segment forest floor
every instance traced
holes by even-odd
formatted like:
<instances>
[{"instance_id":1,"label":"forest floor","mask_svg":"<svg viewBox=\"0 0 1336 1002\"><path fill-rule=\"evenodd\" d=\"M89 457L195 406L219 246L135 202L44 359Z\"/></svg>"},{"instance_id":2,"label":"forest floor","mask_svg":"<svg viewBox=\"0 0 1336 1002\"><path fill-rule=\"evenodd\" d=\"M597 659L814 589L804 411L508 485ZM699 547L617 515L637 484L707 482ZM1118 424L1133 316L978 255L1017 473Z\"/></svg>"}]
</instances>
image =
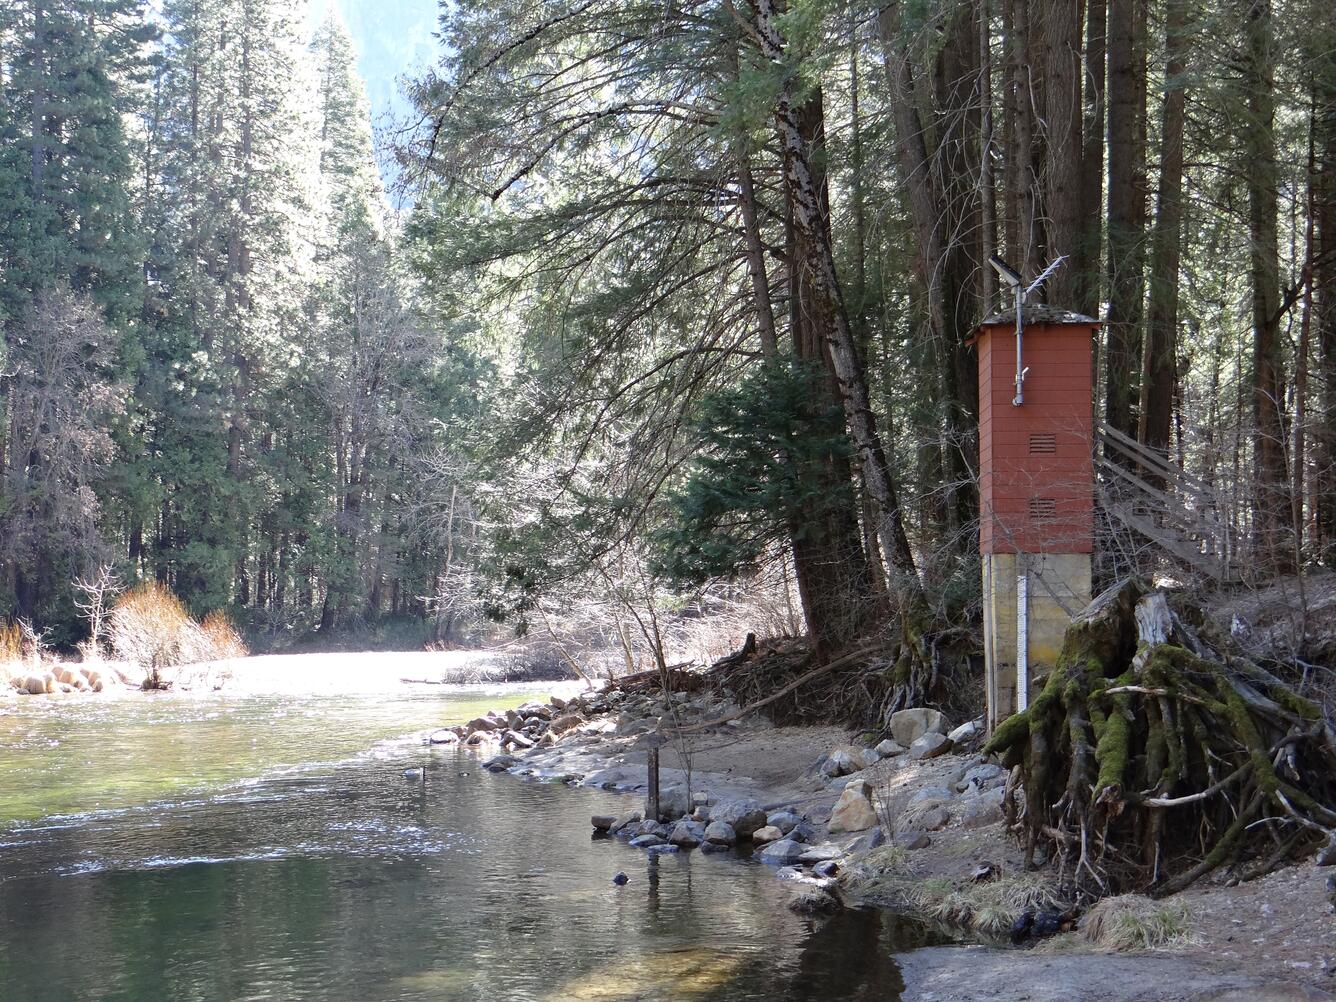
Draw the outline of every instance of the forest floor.
<instances>
[{"instance_id":1,"label":"forest floor","mask_svg":"<svg viewBox=\"0 0 1336 1002\"><path fill-rule=\"evenodd\" d=\"M1336 1000L1336 918L1325 897L1326 870L1308 860L1247 884L1227 886L1224 877L1203 880L1174 899L1188 907L1187 933L1165 948L1120 953L1098 949L1078 930L1017 949L986 938L972 945L912 951L898 956L907 986L904 998L927 1002L997 1002L1001 1000L1220 1000ZM816 825L814 841L848 842L852 836L827 836L824 825L843 785L820 775L819 764L834 747L849 745L853 736L841 728L825 726L778 727L751 718L661 749L664 784L675 781L689 761L692 790L708 792L713 799L751 797L767 808L791 807ZM541 776L559 775L637 792L644 789L646 752L635 737L622 738L592 716L589 729L568 732L553 745L518 754L511 772ZM948 821L929 835L930 845L908 853L908 880L948 879L964 883L981 864L990 863L1004 874L1023 874L1022 852L999 819L983 825L966 819L967 796L947 800ZM967 769L983 760L973 754L948 754L928 761L889 759L862 772L894 814L920 790L954 786ZM899 894L879 896L874 891L863 900L904 911L912 908ZM626 710L608 715L626 721Z\"/></svg>"}]
</instances>

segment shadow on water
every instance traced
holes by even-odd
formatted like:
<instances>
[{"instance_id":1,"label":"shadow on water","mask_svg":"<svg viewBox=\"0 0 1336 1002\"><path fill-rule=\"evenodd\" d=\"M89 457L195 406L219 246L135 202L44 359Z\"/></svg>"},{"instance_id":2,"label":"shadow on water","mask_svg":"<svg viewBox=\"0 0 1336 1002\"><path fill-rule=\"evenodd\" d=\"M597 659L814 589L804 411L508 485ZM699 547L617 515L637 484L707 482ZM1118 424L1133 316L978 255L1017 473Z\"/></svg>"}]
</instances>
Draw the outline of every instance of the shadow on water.
<instances>
[{"instance_id":1,"label":"shadow on water","mask_svg":"<svg viewBox=\"0 0 1336 1002\"><path fill-rule=\"evenodd\" d=\"M465 754L404 745L396 752L167 802L85 814L59 823L36 821L0 826L0 996L6 1002L213 1000L542 1000L896 999L902 986L891 953L937 940L925 928L876 911L851 911L810 920L787 911L787 891L759 862L694 854L651 858L614 840L590 841L588 815L626 808L627 800L602 791L571 790L485 773ZM429 758L426 783L405 782L401 770ZM632 878L623 888L609 880L620 869ZM256 719L245 726L283 726Z\"/></svg>"}]
</instances>

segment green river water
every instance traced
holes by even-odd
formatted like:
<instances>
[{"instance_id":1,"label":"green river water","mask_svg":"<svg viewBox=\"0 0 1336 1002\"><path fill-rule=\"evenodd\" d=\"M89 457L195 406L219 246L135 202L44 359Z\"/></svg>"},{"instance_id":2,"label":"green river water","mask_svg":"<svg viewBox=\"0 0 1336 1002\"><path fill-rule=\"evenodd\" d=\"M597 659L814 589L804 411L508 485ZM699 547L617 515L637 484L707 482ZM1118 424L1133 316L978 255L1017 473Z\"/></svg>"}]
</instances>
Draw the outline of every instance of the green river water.
<instances>
[{"instance_id":1,"label":"green river water","mask_svg":"<svg viewBox=\"0 0 1336 1002\"><path fill-rule=\"evenodd\" d=\"M729 856L648 856L617 841L590 839L589 814L623 810L633 801L610 793L524 781L483 771L469 752L424 746L422 732L542 693L543 689L436 687L425 695L197 697L166 695L13 700L0 704L0 1002L171 1002L445 1000L897 999L901 985L891 953L926 940L926 932L876 911L852 911L821 921L788 912L785 890L762 864ZM405 780L404 768L426 766L426 783ZM631 877L624 887L610 883L618 870Z\"/></svg>"}]
</instances>

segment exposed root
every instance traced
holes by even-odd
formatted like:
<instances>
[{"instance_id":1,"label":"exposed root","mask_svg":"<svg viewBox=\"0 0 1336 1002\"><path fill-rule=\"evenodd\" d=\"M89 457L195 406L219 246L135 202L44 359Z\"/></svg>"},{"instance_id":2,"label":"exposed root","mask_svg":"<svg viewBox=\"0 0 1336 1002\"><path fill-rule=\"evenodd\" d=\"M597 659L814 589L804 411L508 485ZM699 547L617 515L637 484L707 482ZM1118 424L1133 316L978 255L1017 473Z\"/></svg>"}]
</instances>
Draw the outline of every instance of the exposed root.
<instances>
[{"instance_id":1,"label":"exposed root","mask_svg":"<svg viewBox=\"0 0 1336 1002\"><path fill-rule=\"evenodd\" d=\"M1318 707L1260 666L1227 650L1226 643L1206 644L1192 624L1205 626L1189 607L1173 610L1166 595L1131 579L1100 595L1070 627L1056 668L1029 709L1000 724L986 748L1019 769L1024 810L1010 785L1008 812L1025 841L1030 862L1042 846L1057 860L1059 884L1094 897L1135 889L1168 894L1225 865L1265 872L1325 841L1336 818L1336 743Z\"/></svg>"}]
</instances>

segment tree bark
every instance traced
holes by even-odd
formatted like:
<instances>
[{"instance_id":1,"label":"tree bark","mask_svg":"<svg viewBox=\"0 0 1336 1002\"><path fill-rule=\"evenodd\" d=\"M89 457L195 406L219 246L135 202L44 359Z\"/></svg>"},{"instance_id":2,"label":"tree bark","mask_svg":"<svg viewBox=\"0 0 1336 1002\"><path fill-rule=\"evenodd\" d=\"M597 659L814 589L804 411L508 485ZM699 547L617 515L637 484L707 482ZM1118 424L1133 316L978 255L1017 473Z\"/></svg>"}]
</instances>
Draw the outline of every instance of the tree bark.
<instances>
[{"instance_id":1,"label":"tree bark","mask_svg":"<svg viewBox=\"0 0 1336 1002\"><path fill-rule=\"evenodd\" d=\"M1186 62L1189 26L1186 0L1167 0L1165 35L1165 93L1161 117L1161 145L1157 203L1152 240L1149 311L1141 409L1141 441L1155 450L1169 450L1176 379L1178 305L1183 222L1184 131L1186 120Z\"/></svg>"}]
</instances>

